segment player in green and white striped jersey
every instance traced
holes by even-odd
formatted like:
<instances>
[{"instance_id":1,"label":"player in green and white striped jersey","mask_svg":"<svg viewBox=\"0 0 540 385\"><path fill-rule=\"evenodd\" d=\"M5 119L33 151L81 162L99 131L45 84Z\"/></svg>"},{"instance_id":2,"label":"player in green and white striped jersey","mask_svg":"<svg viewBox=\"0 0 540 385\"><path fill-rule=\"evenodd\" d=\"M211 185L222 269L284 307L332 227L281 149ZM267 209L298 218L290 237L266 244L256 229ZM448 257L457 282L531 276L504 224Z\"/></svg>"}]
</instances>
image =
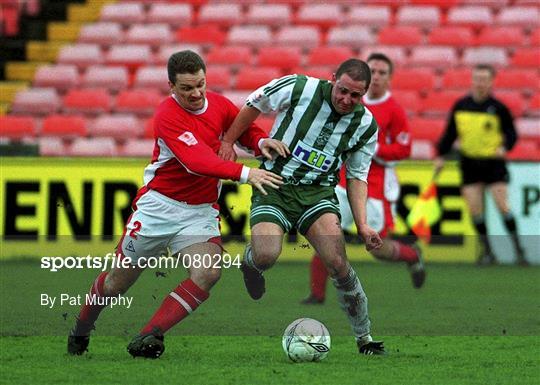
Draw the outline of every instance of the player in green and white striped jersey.
<instances>
[{"instance_id":1,"label":"player in green and white striped jersey","mask_svg":"<svg viewBox=\"0 0 540 385\"><path fill-rule=\"evenodd\" d=\"M259 299L264 294L265 284L262 272L272 266L279 256L284 234L294 226L309 240L326 264L337 290L340 303L349 318L360 352L364 354L384 354L384 345L371 339L366 296L355 272L347 261L338 205L334 189L338 181L338 173L343 163L347 163L347 193L359 235L365 240L367 250L379 248L382 242L377 232L370 228L366 222L367 176L377 140L377 124L370 111L361 104L361 99L368 89L371 78L370 69L364 61L349 59L340 65L330 82L301 75L292 75L273 80L252 93L223 139L220 155L227 159L234 158L232 144L261 113L278 112L269 137L280 140L290 149L290 155L266 161L260 167L283 176L284 184L279 190L269 191L267 196L253 191L250 219L252 244L247 246L242 267L246 286L252 298Z\"/></svg>"}]
</instances>

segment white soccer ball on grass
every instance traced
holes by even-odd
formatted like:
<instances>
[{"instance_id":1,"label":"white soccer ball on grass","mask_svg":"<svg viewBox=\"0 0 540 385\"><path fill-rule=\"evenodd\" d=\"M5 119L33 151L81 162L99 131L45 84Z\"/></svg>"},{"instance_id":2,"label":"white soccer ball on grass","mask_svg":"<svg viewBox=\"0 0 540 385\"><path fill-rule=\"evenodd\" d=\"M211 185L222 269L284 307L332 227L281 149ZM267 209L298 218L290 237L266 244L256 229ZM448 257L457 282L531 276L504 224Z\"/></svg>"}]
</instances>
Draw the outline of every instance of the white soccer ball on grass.
<instances>
[{"instance_id":1,"label":"white soccer ball on grass","mask_svg":"<svg viewBox=\"0 0 540 385\"><path fill-rule=\"evenodd\" d=\"M285 353L292 362L317 362L322 360L329 354L331 343L331 339L327 328L319 321L309 318L301 318L292 322L285 330L282 340L282 345Z\"/></svg>"}]
</instances>

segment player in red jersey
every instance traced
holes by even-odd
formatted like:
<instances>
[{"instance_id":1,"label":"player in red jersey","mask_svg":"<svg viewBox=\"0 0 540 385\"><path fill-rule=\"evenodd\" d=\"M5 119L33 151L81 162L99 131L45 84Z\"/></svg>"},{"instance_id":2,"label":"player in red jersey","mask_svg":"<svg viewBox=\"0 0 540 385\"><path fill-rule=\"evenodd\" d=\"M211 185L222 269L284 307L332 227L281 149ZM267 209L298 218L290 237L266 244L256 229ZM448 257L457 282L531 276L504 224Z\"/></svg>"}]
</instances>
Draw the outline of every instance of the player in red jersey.
<instances>
[{"instance_id":1,"label":"player in red jersey","mask_svg":"<svg viewBox=\"0 0 540 385\"><path fill-rule=\"evenodd\" d=\"M90 289L90 294L100 299L94 303L83 304L75 326L68 337L68 353L79 355L87 350L90 333L104 305L97 305L106 299L124 294L144 270L140 262L163 255L168 249L185 259L184 265L188 266L189 277L170 293L148 323L128 346L129 353L135 357L158 358L164 351L163 334L193 311L208 298L211 287L219 280L221 270L217 267L221 259L222 248L220 241L218 198L221 183L220 178L249 183L265 193L264 187L278 188L282 178L267 171L220 159L217 154L224 129L229 127L239 111L226 97L206 91L206 66L200 56L191 51L181 51L170 56L167 67L171 96L160 104L154 118L155 145L151 164L144 170L144 185L139 191L132 205L134 211L128 220L116 253L123 259L129 258L131 264L128 268L116 267L99 275ZM261 128L254 125L239 140L241 144L254 150L257 155L271 156L271 150L285 157L287 149L281 142L269 138ZM196 255L212 257L211 268L189 263L190 257Z\"/></svg>"},{"instance_id":2,"label":"player in red jersey","mask_svg":"<svg viewBox=\"0 0 540 385\"><path fill-rule=\"evenodd\" d=\"M363 98L363 103L373 114L379 126L377 149L368 176L367 222L369 226L378 231L384 243L380 249L371 250L371 254L378 259L394 262L403 262L407 263L412 279L414 287L419 288L423 285L425 278L425 270L420 250L415 246L411 246L389 238L389 233L393 228L393 206L399 197L400 189L394 168L396 161L409 157L411 148L409 129L405 111L395 100L389 92L393 63L386 55L379 53L374 53L369 56L367 62L371 69L372 81L367 94ZM328 273L324 264L318 255L314 255L310 266L311 278L311 294L301 302L307 304L317 304L324 303ZM344 229L350 227L353 223L352 214L346 195L346 187L345 167L341 169L340 182L336 189L336 194L340 203L341 224Z\"/></svg>"}]
</instances>

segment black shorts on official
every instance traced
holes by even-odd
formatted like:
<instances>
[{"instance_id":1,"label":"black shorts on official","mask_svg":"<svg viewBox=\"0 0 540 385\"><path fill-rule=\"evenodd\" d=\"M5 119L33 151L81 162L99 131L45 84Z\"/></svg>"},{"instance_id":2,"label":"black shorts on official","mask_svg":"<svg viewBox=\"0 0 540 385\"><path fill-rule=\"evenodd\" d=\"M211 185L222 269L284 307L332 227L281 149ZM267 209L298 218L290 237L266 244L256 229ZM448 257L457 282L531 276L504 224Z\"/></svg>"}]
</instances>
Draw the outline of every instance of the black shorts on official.
<instances>
[{"instance_id":1,"label":"black shorts on official","mask_svg":"<svg viewBox=\"0 0 540 385\"><path fill-rule=\"evenodd\" d=\"M301 234L305 235L311 226L322 214L330 212L336 214L341 219L339 208L339 204L336 196L334 186L302 185L294 185L286 184L277 189L267 188L268 195L263 195L258 189L253 188L251 209L250 214L250 224L252 228L256 223L266 222L275 223L281 227L286 234L292 227L296 227Z\"/></svg>"},{"instance_id":2,"label":"black shorts on official","mask_svg":"<svg viewBox=\"0 0 540 385\"><path fill-rule=\"evenodd\" d=\"M491 184L499 182L509 182L509 174L507 169L505 159L487 159L469 158L462 155L460 161L460 166L462 175L463 185L478 183Z\"/></svg>"}]
</instances>

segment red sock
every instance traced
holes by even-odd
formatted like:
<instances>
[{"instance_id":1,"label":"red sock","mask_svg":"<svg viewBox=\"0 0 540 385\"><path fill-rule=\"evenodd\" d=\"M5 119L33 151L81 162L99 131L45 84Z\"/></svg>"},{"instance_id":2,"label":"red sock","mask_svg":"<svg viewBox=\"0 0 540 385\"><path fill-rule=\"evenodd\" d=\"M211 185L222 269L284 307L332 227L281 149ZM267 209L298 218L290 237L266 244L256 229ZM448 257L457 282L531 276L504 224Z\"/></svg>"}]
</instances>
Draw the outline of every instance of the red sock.
<instances>
[{"instance_id":1,"label":"red sock","mask_svg":"<svg viewBox=\"0 0 540 385\"><path fill-rule=\"evenodd\" d=\"M403 243L397 241L393 241L394 248L394 252L393 259L399 261L403 261L407 263L414 263L418 261L418 255L415 249L410 246Z\"/></svg>"},{"instance_id":2,"label":"red sock","mask_svg":"<svg viewBox=\"0 0 540 385\"><path fill-rule=\"evenodd\" d=\"M94 324L105 305L91 304L87 304L85 300L85 303L82 308L78 317L75 330L75 335L85 335L89 333L92 329ZM104 283L108 273L107 272L103 272L96 278L90 290L90 296L95 295L99 297L104 297L103 293L104 291Z\"/></svg>"},{"instance_id":3,"label":"red sock","mask_svg":"<svg viewBox=\"0 0 540 385\"><path fill-rule=\"evenodd\" d=\"M146 334L152 332L156 327L163 333L179 322L192 312L204 301L209 297L209 293L200 288L190 279L186 279L169 294L164 300L159 308L145 327L141 330L141 334Z\"/></svg>"},{"instance_id":4,"label":"red sock","mask_svg":"<svg viewBox=\"0 0 540 385\"><path fill-rule=\"evenodd\" d=\"M311 292L317 299L324 300L325 298L326 285L328 277L328 273L327 269L322 260L318 255L314 255L311 262Z\"/></svg>"}]
</instances>

